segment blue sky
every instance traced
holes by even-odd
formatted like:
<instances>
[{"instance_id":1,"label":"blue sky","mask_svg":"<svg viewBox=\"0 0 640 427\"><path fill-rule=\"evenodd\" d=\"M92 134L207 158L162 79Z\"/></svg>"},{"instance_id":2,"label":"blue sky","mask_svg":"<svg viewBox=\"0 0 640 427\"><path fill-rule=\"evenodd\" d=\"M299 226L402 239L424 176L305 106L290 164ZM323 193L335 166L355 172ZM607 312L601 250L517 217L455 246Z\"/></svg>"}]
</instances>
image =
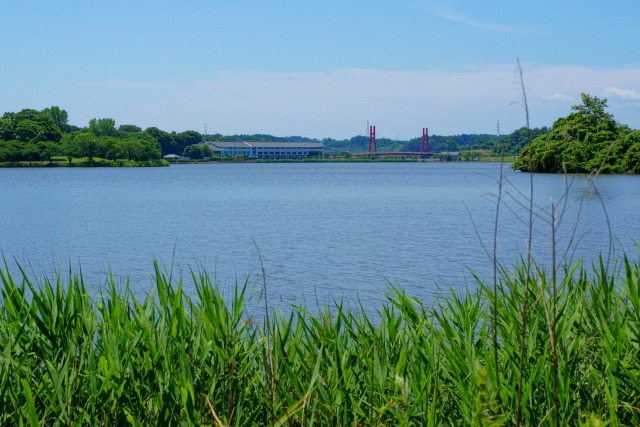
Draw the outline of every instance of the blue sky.
<instances>
[{"instance_id":1,"label":"blue sky","mask_svg":"<svg viewBox=\"0 0 640 427\"><path fill-rule=\"evenodd\" d=\"M300 0L168 1L8 0L3 3L0 30L0 112L57 105L69 112L69 123L84 127L91 118L110 117L118 124L132 124L172 131L196 130L222 134L261 133L342 139L367 132L367 123L376 125L378 137L405 139L419 137L424 126L433 134L496 133L499 120L501 135L525 125L522 95L515 70L517 57L522 65L532 127L549 126L580 102L580 92L608 99L609 109L618 121L640 129L640 2L635 0L499 1L340 0L308 1Z\"/></svg>"}]
</instances>

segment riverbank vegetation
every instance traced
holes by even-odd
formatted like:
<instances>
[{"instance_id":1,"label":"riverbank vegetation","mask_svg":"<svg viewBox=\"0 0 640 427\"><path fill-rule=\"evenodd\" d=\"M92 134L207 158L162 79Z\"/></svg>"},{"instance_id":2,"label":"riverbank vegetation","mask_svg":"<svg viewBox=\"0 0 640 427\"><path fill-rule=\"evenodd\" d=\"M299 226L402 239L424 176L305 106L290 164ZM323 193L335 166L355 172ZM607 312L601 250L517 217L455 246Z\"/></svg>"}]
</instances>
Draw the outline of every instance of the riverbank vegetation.
<instances>
[{"instance_id":1,"label":"riverbank vegetation","mask_svg":"<svg viewBox=\"0 0 640 427\"><path fill-rule=\"evenodd\" d=\"M635 174L640 173L640 130L633 130L626 125L617 123L612 115L606 111L607 100L582 94L582 104L571 107L573 111L566 117L558 119L553 125L550 132L532 140L530 144L523 148L513 165L514 169L529 172L540 172L591 173L596 170L600 173L624 173Z\"/></svg>"},{"instance_id":2,"label":"riverbank vegetation","mask_svg":"<svg viewBox=\"0 0 640 427\"><path fill-rule=\"evenodd\" d=\"M296 136L279 137L265 134L243 135L226 135L218 134L204 135L192 130L177 133L164 131L154 127L144 129L131 123L117 126L115 120L108 118L93 118L84 128L68 124L68 113L59 107L53 106L40 111L28 108L17 112L5 112L0 119L0 166L63 166L64 162L57 161L60 155L68 160L67 166L134 166L167 165L159 159L168 155L179 156L184 159L229 161L233 159L216 155L205 142L225 141L276 142L323 142L325 158L333 159L348 157L353 153L368 151L369 138L365 136L356 136L349 139L338 140L330 138L319 139ZM435 153L444 152L459 152L458 159L470 161L517 155L524 145L528 134L523 127L506 136L465 134L449 136L430 135L430 151ZM406 141L381 138L377 140L378 151L390 152L415 152L421 150L421 136ZM531 129L533 137L549 132L547 128Z\"/></svg>"},{"instance_id":3,"label":"riverbank vegetation","mask_svg":"<svg viewBox=\"0 0 640 427\"><path fill-rule=\"evenodd\" d=\"M267 282L238 284L232 295L224 295L206 272L194 271L191 277L175 277L155 266L155 288L140 300L127 284L118 285L113 279L95 291L73 270L33 282L23 270L21 278L12 276L7 265L1 270L0 343L0 422L4 425L277 425L557 425L557 419L568 425L639 425L640 417L640 266L625 257L613 274L601 264L591 268L578 264L561 276L519 266L511 273L504 272L497 286L478 279L477 291L448 295L427 306L401 289L390 286L387 302L374 311L341 303L328 307L293 307L290 312L270 311L265 300ZM193 296L184 292L188 280L196 290Z\"/></svg>"},{"instance_id":4,"label":"riverbank vegetation","mask_svg":"<svg viewBox=\"0 0 640 427\"><path fill-rule=\"evenodd\" d=\"M32 109L26 109L16 113L5 113L0 120L0 162L13 166L28 166L37 165L54 166L55 157L64 156L67 160L67 166L146 166L164 164L161 160L161 152L155 139L134 126L121 126L121 130L115 130L115 122L111 119L92 119L87 129L75 129L66 124L66 112L55 106L40 112Z\"/></svg>"}]
</instances>

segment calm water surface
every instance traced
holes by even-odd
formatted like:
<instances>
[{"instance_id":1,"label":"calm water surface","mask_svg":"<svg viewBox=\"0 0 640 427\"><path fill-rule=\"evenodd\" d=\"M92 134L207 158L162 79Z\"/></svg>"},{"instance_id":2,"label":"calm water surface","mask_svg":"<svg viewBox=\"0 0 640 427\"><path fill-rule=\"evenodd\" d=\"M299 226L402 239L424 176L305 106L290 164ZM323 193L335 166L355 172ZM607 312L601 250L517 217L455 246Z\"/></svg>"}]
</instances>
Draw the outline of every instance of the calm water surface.
<instances>
[{"instance_id":1,"label":"calm water surface","mask_svg":"<svg viewBox=\"0 0 640 427\"><path fill-rule=\"evenodd\" d=\"M352 302L356 298L371 306L382 299L389 282L401 285L411 294L428 301L452 287L473 286L472 271L491 281L492 275L491 256L501 165L488 163L372 163L284 164L237 164L175 165L168 168L84 169L0 169L0 249L13 269L17 260L37 277L68 266L80 267L93 285L103 283L110 270L120 281L129 278L134 289L142 295L150 290L154 259L186 277L191 270L205 269L224 287L230 287L238 280L258 280L264 265L270 297L277 303L327 304L343 297ZM638 258L634 241L640 239L640 176L601 176L593 187L585 177L566 178L558 175L534 175L535 226L534 251L539 262L550 262L550 206L562 213L556 246L561 250L569 246L568 260L584 257L590 261L613 246L615 259L624 249L632 257ZM498 222L498 259L511 267L527 246L529 176L505 169Z\"/></svg>"}]
</instances>

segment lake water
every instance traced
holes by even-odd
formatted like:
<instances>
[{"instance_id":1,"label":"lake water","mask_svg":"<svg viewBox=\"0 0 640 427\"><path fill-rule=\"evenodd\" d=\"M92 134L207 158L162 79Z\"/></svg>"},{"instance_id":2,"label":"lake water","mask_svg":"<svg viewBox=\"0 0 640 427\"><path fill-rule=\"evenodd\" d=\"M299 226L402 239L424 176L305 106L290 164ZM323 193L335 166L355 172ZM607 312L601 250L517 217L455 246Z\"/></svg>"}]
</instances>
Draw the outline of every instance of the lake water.
<instances>
[{"instance_id":1,"label":"lake water","mask_svg":"<svg viewBox=\"0 0 640 427\"><path fill-rule=\"evenodd\" d=\"M66 168L0 169L0 249L14 272L16 260L36 277L71 266L80 267L93 287L105 282L109 270L120 280L130 279L132 288L142 296L152 288L150 276L154 259L188 279L189 270L205 269L225 290L239 281L259 279L263 265L271 299L277 304L324 305L341 298L376 307L390 283L402 285L409 293L428 302L451 287L473 286L471 270L490 281L492 277L491 257L501 165L492 163L400 163L251 163L176 165L166 168ZM640 238L640 176L600 176L594 182L582 176L534 175L535 222L534 253L540 263L550 262L549 219L552 204L563 214L556 240L560 252L569 245L568 260L583 257L589 262L614 247L613 258L620 258L623 249L634 259L639 255L634 240ZM505 266L513 266L518 256L524 254L528 232L529 175L511 171L505 164L498 227L497 256Z\"/></svg>"}]
</instances>

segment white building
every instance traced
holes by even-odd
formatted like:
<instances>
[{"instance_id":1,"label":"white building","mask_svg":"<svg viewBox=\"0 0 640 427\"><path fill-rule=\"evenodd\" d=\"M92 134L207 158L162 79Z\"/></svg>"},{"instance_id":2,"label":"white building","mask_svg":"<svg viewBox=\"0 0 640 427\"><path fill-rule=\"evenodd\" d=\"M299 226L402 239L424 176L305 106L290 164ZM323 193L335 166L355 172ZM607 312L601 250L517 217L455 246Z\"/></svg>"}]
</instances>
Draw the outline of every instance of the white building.
<instances>
[{"instance_id":1,"label":"white building","mask_svg":"<svg viewBox=\"0 0 640 427\"><path fill-rule=\"evenodd\" d=\"M292 159L311 158L322 157L324 147L322 143L306 142L297 142L293 143L289 142L206 142L216 155L235 157L242 155L246 159L259 159L263 158L272 159L283 159L287 158Z\"/></svg>"}]
</instances>

